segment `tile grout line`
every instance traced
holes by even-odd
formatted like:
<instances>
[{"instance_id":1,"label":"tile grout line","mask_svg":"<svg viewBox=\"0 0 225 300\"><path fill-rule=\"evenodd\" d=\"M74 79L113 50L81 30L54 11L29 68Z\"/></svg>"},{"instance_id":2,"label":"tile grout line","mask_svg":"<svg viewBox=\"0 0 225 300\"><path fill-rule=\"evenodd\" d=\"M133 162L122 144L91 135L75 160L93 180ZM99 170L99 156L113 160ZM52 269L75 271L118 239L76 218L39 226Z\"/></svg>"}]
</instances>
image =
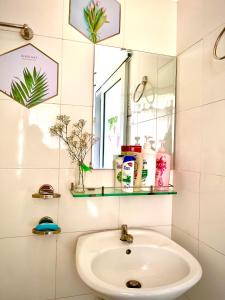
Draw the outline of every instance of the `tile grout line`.
<instances>
[{"instance_id":1,"label":"tile grout line","mask_svg":"<svg viewBox=\"0 0 225 300\"><path fill-rule=\"evenodd\" d=\"M61 116L62 106L62 86L63 74L62 70L63 62L63 39L61 39L61 63L60 82L60 98L59 113ZM57 296L57 277L58 259L58 238L56 238L56 243L55 248L56 246L55 261L55 292L54 290L55 296L55 300ZM61 143L59 138L58 141L58 191L60 194L60 175L61 157ZM60 227L61 226L59 223L59 218L60 200L61 198L58 199L57 212L57 225L58 223ZM65 4L65 0L63 0L62 21L62 37L63 37L64 11Z\"/></svg>"},{"instance_id":2,"label":"tile grout line","mask_svg":"<svg viewBox=\"0 0 225 300\"><path fill-rule=\"evenodd\" d=\"M224 97L223 99L220 99L206 103L203 103L199 105L184 109L180 110L176 110L176 113L177 115L182 113L198 109L203 108L207 106L215 104L221 102L225 101Z\"/></svg>"},{"instance_id":3,"label":"tile grout line","mask_svg":"<svg viewBox=\"0 0 225 300\"><path fill-rule=\"evenodd\" d=\"M225 175L218 174L205 172L191 170L183 169L176 169L173 171L180 173L192 173L200 175L200 174L210 176L214 176L218 177L225 178Z\"/></svg>"},{"instance_id":4,"label":"tile grout line","mask_svg":"<svg viewBox=\"0 0 225 300\"><path fill-rule=\"evenodd\" d=\"M61 103L61 95L60 97L60 101L59 103L55 102L57 103L51 103L53 102L49 103L45 102L38 105L46 105L51 106L49 105L60 106L58 107L63 106L71 106L75 108L79 107L83 108L92 109L93 106L91 105L74 104L68 103ZM3 101L11 102L12 101L11 97L10 99L0 98L0 104L2 100ZM61 74L60 78L62 78L62 71L60 72ZM1 94L1 90L0 92ZM47 99L46 101L48 101Z\"/></svg>"},{"instance_id":5,"label":"tile grout line","mask_svg":"<svg viewBox=\"0 0 225 300\"><path fill-rule=\"evenodd\" d=\"M200 230L200 220L201 200L200 192L201 184L201 180L202 174L200 173L198 185L199 188L198 193L198 200L199 204L197 205L199 205L198 218L198 243L197 248L198 258L199 256L199 246ZM200 149L201 147L201 141L200 143Z\"/></svg>"},{"instance_id":6,"label":"tile grout line","mask_svg":"<svg viewBox=\"0 0 225 300\"><path fill-rule=\"evenodd\" d=\"M124 47L125 49L125 27L126 21L125 17L126 19L126 13L125 15L126 9L126 2L127 1L123 0L124 11L123 12L124 16L123 14L123 29L122 27L123 31L122 44L123 49ZM122 6L121 8L121 15L122 13ZM122 15L121 16L122 18Z\"/></svg>"},{"instance_id":7,"label":"tile grout line","mask_svg":"<svg viewBox=\"0 0 225 300\"><path fill-rule=\"evenodd\" d=\"M58 251L57 253L58 249L58 238L56 238L56 242L55 247L56 251L55 256L55 263L54 267L55 275L54 281L55 285L54 290L54 296L56 299L57 285L57 266L58 266L57 262L58 256Z\"/></svg>"},{"instance_id":8,"label":"tile grout line","mask_svg":"<svg viewBox=\"0 0 225 300\"><path fill-rule=\"evenodd\" d=\"M190 238L196 241L196 242L204 244L204 245L212 250L225 257L225 253L222 252L213 247L201 240L197 238L196 238L190 234L185 231L181 228L173 224L172 226L179 230L180 231L184 234L188 236Z\"/></svg>"},{"instance_id":9,"label":"tile grout line","mask_svg":"<svg viewBox=\"0 0 225 300\"><path fill-rule=\"evenodd\" d=\"M94 295L92 293L88 293L88 295L86 292L85 294L71 295L72 296L61 297L59 298L55 297L55 300L57 300L64 299L64 298L69 300L71 298L83 296L85 296Z\"/></svg>"},{"instance_id":10,"label":"tile grout line","mask_svg":"<svg viewBox=\"0 0 225 300\"><path fill-rule=\"evenodd\" d=\"M112 228L107 228L91 229L85 230L67 231L62 231L59 236L61 236L69 234L74 234L90 232L96 232L105 231L118 230L118 227L110 227ZM155 225L137 226L131 226L132 229L138 228L137 229L149 228L164 227L172 226L171 224L158 224L160 225ZM23 238L36 237L32 234L26 234L28 235L24 235L8 236L0 237L0 240L8 239ZM58 238L55 236L50 236L47 238ZM176 227L183 231L183 230L178 227L174 225L173 226ZM190 234L185 233L188 235Z\"/></svg>"},{"instance_id":11,"label":"tile grout line","mask_svg":"<svg viewBox=\"0 0 225 300\"><path fill-rule=\"evenodd\" d=\"M200 148L200 170L198 186L198 221L197 225L198 227L198 236L197 234L198 240L198 246L197 244L198 250L197 248L198 254L198 259L199 257L199 251L200 243L199 245L200 235L200 225L201 207L201 192L200 194L201 189L202 171L202 161L203 161L202 157L203 151L202 153L203 135L203 127L201 124L200 133L200 140L199 144ZM203 117L202 110L201 108L200 123L203 124ZM201 84L203 87L203 74L201 80Z\"/></svg>"},{"instance_id":12,"label":"tile grout line","mask_svg":"<svg viewBox=\"0 0 225 300\"><path fill-rule=\"evenodd\" d=\"M203 36L196 41L191 44L192 45L187 45L185 49L181 50L181 52L175 51L177 52L176 55L177 57L183 54L191 48L197 44L201 41L205 41L203 40L205 39L216 31L220 29L221 27L225 25L224 21L223 23L222 23L216 27L215 27L211 30L204 34L203 35Z\"/></svg>"},{"instance_id":13,"label":"tile grout line","mask_svg":"<svg viewBox=\"0 0 225 300\"><path fill-rule=\"evenodd\" d=\"M117 225L118 229L120 225L120 218L121 220L120 216L121 204L121 198L119 195L118 200L118 210Z\"/></svg>"},{"instance_id":14,"label":"tile grout line","mask_svg":"<svg viewBox=\"0 0 225 300\"><path fill-rule=\"evenodd\" d=\"M66 41L83 44L90 45L92 45L92 43L87 40L83 41L76 39L69 38L65 38L62 33L62 37L47 35L40 34L34 33L34 37L39 37L51 39L58 40ZM110 45L110 46L107 44L100 44L100 45L109 47L118 48L123 48L125 45L125 14L124 17L124 32L121 44L120 46L116 45ZM157 54L165 56L169 56L176 57L176 55L172 54L168 54L160 53L150 52L146 50L138 49L132 49L135 51L139 51L145 53ZM2 29L2 31L8 31L6 32L17 33L14 30ZM108 41L111 38L107 38ZM75 29L74 29L75 31L77 30Z\"/></svg>"}]
</instances>

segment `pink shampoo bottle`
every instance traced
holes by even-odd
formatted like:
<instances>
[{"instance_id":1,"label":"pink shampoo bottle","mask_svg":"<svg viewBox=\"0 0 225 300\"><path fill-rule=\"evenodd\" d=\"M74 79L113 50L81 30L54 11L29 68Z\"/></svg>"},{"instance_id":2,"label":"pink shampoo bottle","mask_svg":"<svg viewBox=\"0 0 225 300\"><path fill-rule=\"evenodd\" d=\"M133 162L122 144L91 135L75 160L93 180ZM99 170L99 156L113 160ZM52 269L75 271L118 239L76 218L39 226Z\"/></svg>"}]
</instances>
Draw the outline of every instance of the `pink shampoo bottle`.
<instances>
[{"instance_id":1,"label":"pink shampoo bottle","mask_svg":"<svg viewBox=\"0 0 225 300\"><path fill-rule=\"evenodd\" d=\"M163 190L165 191L169 189L170 171L170 165L171 159L170 155L166 153L165 145L165 141L161 141L161 146L156 154L156 168L155 185L157 190Z\"/></svg>"}]
</instances>

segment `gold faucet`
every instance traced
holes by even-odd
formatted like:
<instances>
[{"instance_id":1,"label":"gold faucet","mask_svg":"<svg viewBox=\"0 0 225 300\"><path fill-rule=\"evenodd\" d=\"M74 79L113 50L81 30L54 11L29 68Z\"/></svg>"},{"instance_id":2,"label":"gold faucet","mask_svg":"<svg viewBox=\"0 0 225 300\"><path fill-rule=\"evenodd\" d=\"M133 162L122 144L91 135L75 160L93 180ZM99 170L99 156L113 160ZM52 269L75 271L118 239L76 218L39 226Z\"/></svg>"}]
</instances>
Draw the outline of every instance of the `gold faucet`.
<instances>
[{"instance_id":1,"label":"gold faucet","mask_svg":"<svg viewBox=\"0 0 225 300\"><path fill-rule=\"evenodd\" d=\"M120 240L123 241L130 243L133 243L133 236L130 234L128 234L128 229L126 224L123 224L121 227L121 235Z\"/></svg>"}]
</instances>

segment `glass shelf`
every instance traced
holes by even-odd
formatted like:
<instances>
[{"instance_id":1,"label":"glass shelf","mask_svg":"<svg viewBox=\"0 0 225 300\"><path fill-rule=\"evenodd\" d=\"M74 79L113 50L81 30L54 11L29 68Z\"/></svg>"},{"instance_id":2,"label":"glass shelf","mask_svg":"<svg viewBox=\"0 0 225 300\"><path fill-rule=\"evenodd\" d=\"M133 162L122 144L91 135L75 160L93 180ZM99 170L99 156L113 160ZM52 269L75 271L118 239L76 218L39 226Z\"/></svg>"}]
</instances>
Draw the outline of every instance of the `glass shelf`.
<instances>
[{"instance_id":1,"label":"glass shelf","mask_svg":"<svg viewBox=\"0 0 225 300\"><path fill-rule=\"evenodd\" d=\"M170 187L164 187L164 190L157 190L153 187L146 187L145 190L135 190L131 193L129 192L124 192L122 189L113 187L109 187L91 188L85 188L85 192L83 193L79 193L71 190L71 193L74 198L96 197L119 196L137 196L158 195L173 195L177 194L177 192L173 190L173 186L168 186Z\"/></svg>"}]
</instances>

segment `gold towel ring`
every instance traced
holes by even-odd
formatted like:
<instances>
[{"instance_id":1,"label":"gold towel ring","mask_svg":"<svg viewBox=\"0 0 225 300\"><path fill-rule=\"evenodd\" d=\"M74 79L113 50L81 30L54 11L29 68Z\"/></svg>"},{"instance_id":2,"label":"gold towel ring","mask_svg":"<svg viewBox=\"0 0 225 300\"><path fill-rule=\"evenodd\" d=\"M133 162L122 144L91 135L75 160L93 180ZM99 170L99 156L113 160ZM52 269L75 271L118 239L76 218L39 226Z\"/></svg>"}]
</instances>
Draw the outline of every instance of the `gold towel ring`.
<instances>
[{"instance_id":1,"label":"gold towel ring","mask_svg":"<svg viewBox=\"0 0 225 300\"><path fill-rule=\"evenodd\" d=\"M139 102L143 95L145 90L146 85L148 81L148 77L147 76L143 76L142 81L142 82L138 84L133 95L133 100L135 103ZM140 94L139 97L138 96L136 100L136 95L139 88L140 87L142 86L142 89Z\"/></svg>"},{"instance_id":2,"label":"gold towel ring","mask_svg":"<svg viewBox=\"0 0 225 300\"><path fill-rule=\"evenodd\" d=\"M214 58L218 60L222 60L225 59L225 55L221 57L217 55L217 51L218 45L222 37L225 32L225 27L220 33L215 43L213 50L213 54Z\"/></svg>"},{"instance_id":3,"label":"gold towel ring","mask_svg":"<svg viewBox=\"0 0 225 300\"><path fill-rule=\"evenodd\" d=\"M153 102L155 98L155 94L153 86L151 82L149 81L147 76L143 76L142 81L142 82L138 84L134 92L133 97L133 102L138 103L142 97L144 93L146 86L147 83L149 82L153 91L153 100L150 102L147 99L147 102L152 103ZM140 94L139 97L136 98L137 90L138 92L139 87L141 87L142 85L142 89Z\"/></svg>"}]
</instances>

